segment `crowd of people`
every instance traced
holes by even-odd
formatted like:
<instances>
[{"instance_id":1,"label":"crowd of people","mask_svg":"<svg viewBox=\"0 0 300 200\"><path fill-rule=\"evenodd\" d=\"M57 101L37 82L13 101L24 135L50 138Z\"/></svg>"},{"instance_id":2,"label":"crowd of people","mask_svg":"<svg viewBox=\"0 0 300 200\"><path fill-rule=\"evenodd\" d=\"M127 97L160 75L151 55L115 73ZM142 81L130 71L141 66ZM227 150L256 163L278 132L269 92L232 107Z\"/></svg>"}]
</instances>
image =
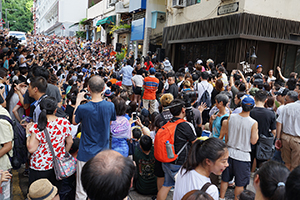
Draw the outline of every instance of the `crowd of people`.
<instances>
[{"instance_id":1,"label":"crowd of people","mask_svg":"<svg viewBox=\"0 0 300 200\"><path fill-rule=\"evenodd\" d=\"M24 143L28 151L23 176L29 176L28 199L72 199L81 200L112 199L119 200L127 198L131 187L143 195L152 195L152 199L165 200L170 190L174 190L173 200L186 199L224 199L228 187L234 187L235 200L252 199L297 199L300 181L300 81L297 72L292 72L288 78L284 77L280 67L276 67L276 78L272 69L263 75L263 65L257 65L253 72L227 69L226 63L216 64L211 58L204 62L199 59L189 62L175 71L167 57L161 62L157 59L157 55L150 52L144 57L135 56L133 52L124 48L125 59L118 60L112 45L105 45L99 41L91 42L72 37L28 35L27 46L20 45L16 38L5 36L9 33L5 30L0 33L0 171L1 192L0 199L11 199L11 181L12 158L18 155L12 152L16 135L15 126L21 125L26 135ZM45 135L49 134L56 158L62 159L68 151L77 160L76 173L63 180L56 180L54 160ZM246 190L252 176L256 193Z\"/></svg>"}]
</instances>

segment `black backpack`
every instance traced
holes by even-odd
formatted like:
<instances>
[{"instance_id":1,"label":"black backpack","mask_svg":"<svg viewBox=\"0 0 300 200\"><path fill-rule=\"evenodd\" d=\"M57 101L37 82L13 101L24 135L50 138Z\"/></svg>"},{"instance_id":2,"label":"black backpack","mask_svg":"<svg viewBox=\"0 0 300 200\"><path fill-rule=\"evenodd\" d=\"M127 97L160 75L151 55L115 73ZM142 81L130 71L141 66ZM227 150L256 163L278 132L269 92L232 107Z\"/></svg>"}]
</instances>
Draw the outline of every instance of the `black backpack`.
<instances>
[{"instance_id":1,"label":"black backpack","mask_svg":"<svg viewBox=\"0 0 300 200\"><path fill-rule=\"evenodd\" d=\"M199 104L200 106L203 101L204 104L205 102L208 108L211 107L211 99L210 95L207 90L206 88L200 99ZM203 88L205 87L201 84Z\"/></svg>"},{"instance_id":2,"label":"black backpack","mask_svg":"<svg viewBox=\"0 0 300 200\"><path fill-rule=\"evenodd\" d=\"M16 122L11 120L8 116L4 115L0 115L0 119L3 119L8 121L11 125L13 129L14 133L14 137L13 142L14 140L13 151L13 157L10 157L8 153L7 154L9 157L12 165L14 169L18 169L22 166L20 165L24 163L28 160L28 151L26 145L26 131L20 124Z\"/></svg>"}]
</instances>

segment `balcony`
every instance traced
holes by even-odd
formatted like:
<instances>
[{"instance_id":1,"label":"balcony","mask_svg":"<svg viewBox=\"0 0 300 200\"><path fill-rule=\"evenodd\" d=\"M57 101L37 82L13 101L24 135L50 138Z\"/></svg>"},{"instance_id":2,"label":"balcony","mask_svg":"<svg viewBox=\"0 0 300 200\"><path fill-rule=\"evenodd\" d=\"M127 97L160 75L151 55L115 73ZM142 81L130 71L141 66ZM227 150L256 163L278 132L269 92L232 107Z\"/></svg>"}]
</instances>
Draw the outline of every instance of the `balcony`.
<instances>
[{"instance_id":1,"label":"balcony","mask_svg":"<svg viewBox=\"0 0 300 200\"><path fill-rule=\"evenodd\" d=\"M138 11L141 11L146 9L146 0L130 0L129 7L129 12L132 13L132 12L134 13Z\"/></svg>"}]
</instances>

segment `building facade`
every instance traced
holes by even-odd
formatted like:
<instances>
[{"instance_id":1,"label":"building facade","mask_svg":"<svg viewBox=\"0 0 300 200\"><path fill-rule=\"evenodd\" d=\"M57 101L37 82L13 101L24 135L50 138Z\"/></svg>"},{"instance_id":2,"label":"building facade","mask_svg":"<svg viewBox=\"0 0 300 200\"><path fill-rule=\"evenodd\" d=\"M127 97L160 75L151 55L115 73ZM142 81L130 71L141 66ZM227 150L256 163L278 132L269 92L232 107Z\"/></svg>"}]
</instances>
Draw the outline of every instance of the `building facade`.
<instances>
[{"instance_id":1,"label":"building facade","mask_svg":"<svg viewBox=\"0 0 300 200\"><path fill-rule=\"evenodd\" d=\"M42 33L46 35L69 36L74 36L78 28L74 27L69 28L70 26L84 18L86 18L86 12L88 4L88 0L34 0L34 33Z\"/></svg>"},{"instance_id":2,"label":"building facade","mask_svg":"<svg viewBox=\"0 0 300 200\"><path fill-rule=\"evenodd\" d=\"M286 1L260 0L167 0L167 25L164 29L163 36L163 48L165 48L166 56L170 57L175 68L185 64L190 60L194 62L198 59L205 60L209 58L213 59L217 63L225 61L228 69L241 68L240 62L245 61L251 63L253 68L257 64L262 64L264 67L264 73L281 65L283 71L286 77L292 71L300 72L300 15L297 14L297 0ZM254 53L258 56L256 60L251 60L250 55Z\"/></svg>"}]
</instances>

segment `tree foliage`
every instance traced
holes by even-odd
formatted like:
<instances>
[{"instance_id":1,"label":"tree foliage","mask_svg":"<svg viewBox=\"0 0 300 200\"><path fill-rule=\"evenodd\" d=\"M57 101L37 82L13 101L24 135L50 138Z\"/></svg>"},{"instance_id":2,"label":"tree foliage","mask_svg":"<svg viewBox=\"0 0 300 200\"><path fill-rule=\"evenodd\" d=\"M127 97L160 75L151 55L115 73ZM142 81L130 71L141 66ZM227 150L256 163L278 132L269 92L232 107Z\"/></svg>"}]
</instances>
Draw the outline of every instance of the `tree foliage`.
<instances>
[{"instance_id":1,"label":"tree foliage","mask_svg":"<svg viewBox=\"0 0 300 200\"><path fill-rule=\"evenodd\" d=\"M15 31L21 31L25 32L32 31L33 29L33 14L31 13L31 9L33 6L33 0L2 0L2 17L5 21L5 9L7 9L7 21L9 21L9 24L10 30ZM5 23L7 23L6 20Z\"/></svg>"}]
</instances>

